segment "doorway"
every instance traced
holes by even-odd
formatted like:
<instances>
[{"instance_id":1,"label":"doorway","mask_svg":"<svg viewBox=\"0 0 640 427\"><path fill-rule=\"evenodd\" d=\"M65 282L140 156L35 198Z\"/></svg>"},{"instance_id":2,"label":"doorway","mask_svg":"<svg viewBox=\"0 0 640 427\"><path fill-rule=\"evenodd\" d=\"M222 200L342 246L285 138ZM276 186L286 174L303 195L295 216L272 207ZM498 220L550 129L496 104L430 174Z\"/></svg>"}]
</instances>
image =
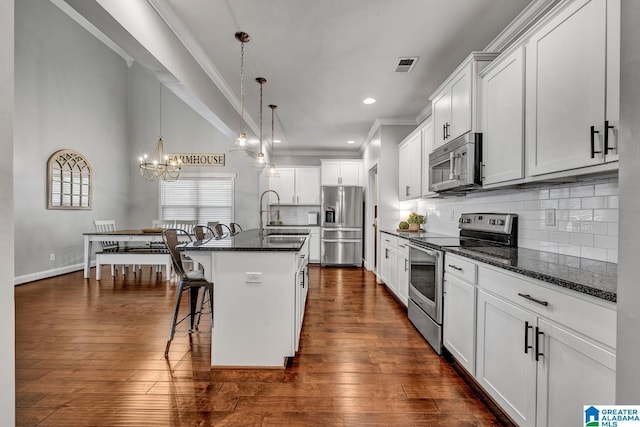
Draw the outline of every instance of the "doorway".
<instances>
[{"instance_id":1,"label":"doorway","mask_svg":"<svg viewBox=\"0 0 640 427\"><path fill-rule=\"evenodd\" d=\"M367 240L369 243L367 246L367 262L369 269L373 271L377 274L378 258L378 247L379 243L378 238L378 202L379 198L378 181L378 167L377 162L373 167L369 169L368 176L368 200L369 202L367 212L368 219L367 224L372 225L367 227Z\"/></svg>"}]
</instances>

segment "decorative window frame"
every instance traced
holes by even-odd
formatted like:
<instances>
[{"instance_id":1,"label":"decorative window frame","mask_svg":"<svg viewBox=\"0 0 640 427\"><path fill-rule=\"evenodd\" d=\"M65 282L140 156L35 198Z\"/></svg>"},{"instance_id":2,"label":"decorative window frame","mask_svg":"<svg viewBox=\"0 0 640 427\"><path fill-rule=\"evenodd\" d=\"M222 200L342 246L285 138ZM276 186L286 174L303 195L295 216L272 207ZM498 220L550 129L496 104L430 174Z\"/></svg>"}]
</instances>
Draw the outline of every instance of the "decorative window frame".
<instances>
[{"instance_id":1,"label":"decorative window frame","mask_svg":"<svg viewBox=\"0 0 640 427\"><path fill-rule=\"evenodd\" d=\"M54 152L49 158L47 164L47 209L75 209L88 210L92 209L92 167L86 158L81 154L73 150L68 149L65 149Z\"/></svg>"}]
</instances>

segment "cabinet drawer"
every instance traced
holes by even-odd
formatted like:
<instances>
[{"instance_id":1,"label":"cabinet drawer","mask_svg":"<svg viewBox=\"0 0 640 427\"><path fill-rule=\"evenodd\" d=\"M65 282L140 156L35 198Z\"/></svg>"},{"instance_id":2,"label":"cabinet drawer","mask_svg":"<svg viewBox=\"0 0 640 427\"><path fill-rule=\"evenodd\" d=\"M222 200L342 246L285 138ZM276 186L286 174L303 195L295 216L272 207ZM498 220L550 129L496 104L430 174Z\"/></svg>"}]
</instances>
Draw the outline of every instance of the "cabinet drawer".
<instances>
[{"instance_id":1,"label":"cabinet drawer","mask_svg":"<svg viewBox=\"0 0 640 427\"><path fill-rule=\"evenodd\" d=\"M445 273L450 273L472 284L476 284L477 280L477 266L475 262L453 254L447 253L445 255Z\"/></svg>"},{"instance_id":2,"label":"cabinet drawer","mask_svg":"<svg viewBox=\"0 0 640 427\"><path fill-rule=\"evenodd\" d=\"M479 266L478 279L479 287L483 288L539 315L566 326L584 335L614 348L616 344L616 312L614 304L603 301L569 290L549 288L552 285L514 273L500 270L482 264Z\"/></svg>"},{"instance_id":3,"label":"cabinet drawer","mask_svg":"<svg viewBox=\"0 0 640 427\"><path fill-rule=\"evenodd\" d=\"M385 233L381 233L381 235L382 243L388 246L388 247L397 248L398 242L398 238L394 236Z\"/></svg>"},{"instance_id":4,"label":"cabinet drawer","mask_svg":"<svg viewBox=\"0 0 640 427\"><path fill-rule=\"evenodd\" d=\"M408 245L409 241L407 239L401 238L397 238L397 247L399 254L403 255L408 256L409 249Z\"/></svg>"}]
</instances>

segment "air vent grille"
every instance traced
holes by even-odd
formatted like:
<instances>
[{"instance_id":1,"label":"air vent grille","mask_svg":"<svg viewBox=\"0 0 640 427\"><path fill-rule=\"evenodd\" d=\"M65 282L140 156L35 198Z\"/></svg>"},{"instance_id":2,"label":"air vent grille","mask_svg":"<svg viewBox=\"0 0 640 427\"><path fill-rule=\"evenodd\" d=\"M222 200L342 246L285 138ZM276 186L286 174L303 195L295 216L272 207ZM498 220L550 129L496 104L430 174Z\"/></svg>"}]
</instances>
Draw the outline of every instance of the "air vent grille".
<instances>
[{"instance_id":1,"label":"air vent grille","mask_svg":"<svg viewBox=\"0 0 640 427\"><path fill-rule=\"evenodd\" d=\"M418 59L418 57L401 57L398 61L395 71L396 72L403 73L407 73L411 72L416 63Z\"/></svg>"}]
</instances>

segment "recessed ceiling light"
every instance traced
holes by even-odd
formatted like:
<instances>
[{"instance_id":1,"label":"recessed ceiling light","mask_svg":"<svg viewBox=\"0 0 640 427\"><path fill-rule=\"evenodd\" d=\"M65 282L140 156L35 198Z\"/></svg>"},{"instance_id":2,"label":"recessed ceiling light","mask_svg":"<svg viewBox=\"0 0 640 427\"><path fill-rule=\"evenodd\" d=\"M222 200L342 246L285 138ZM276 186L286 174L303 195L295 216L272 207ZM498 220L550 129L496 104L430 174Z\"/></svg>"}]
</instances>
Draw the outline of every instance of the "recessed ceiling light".
<instances>
[{"instance_id":1,"label":"recessed ceiling light","mask_svg":"<svg viewBox=\"0 0 640 427\"><path fill-rule=\"evenodd\" d=\"M355 144L355 141L354 140L351 140L347 141L347 144Z\"/></svg>"},{"instance_id":2,"label":"recessed ceiling light","mask_svg":"<svg viewBox=\"0 0 640 427\"><path fill-rule=\"evenodd\" d=\"M370 97L363 99L363 103L369 105L367 104L372 104L376 102L376 99Z\"/></svg>"},{"instance_id":3,"label":"recessed ceiling light","mask_svg":"<svg viewBox=\"0 0 640 427\"><path fill-rule=\"evenodd\" d=\"M280 144L282 141L278 139L276 139L272 141L276 144Z\"/></svg>"}]
</instances>

